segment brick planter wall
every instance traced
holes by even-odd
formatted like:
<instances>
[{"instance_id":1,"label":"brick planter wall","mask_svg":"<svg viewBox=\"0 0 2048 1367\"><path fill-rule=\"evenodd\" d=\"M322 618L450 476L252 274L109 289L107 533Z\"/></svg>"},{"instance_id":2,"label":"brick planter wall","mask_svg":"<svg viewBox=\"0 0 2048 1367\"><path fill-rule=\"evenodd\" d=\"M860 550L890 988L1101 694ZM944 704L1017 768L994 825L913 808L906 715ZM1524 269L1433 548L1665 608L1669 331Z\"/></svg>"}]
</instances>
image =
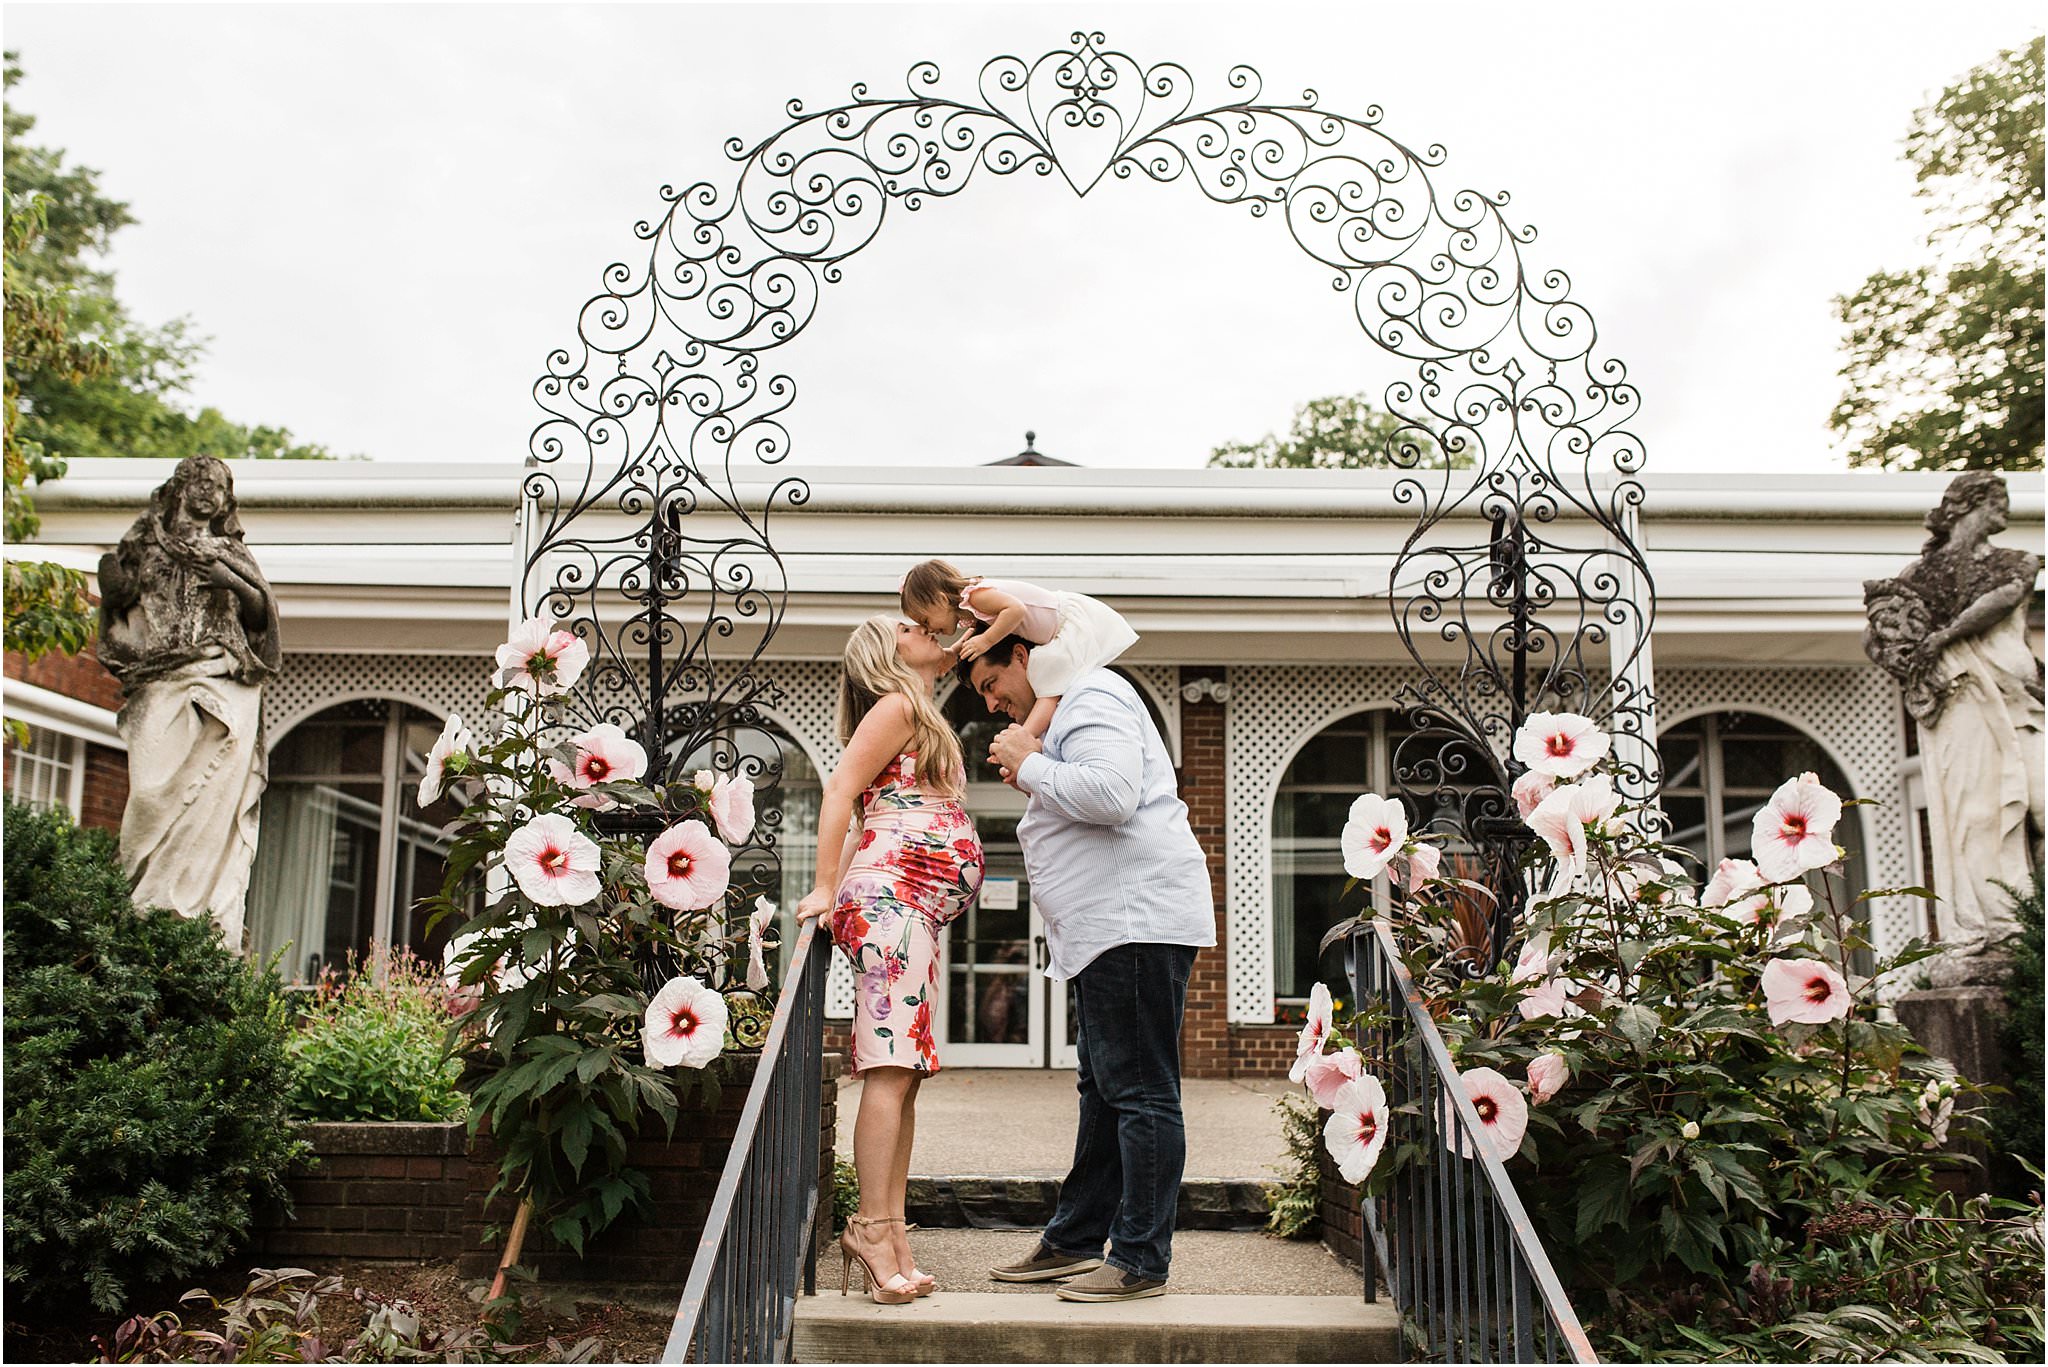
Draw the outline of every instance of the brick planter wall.
<instances>
[{"instance_id":1,"label":"brick planter wall","mask_svg":"<svg viewBox=\"0 0 2048 1367\"><path fill-rule=\"evenodd\" d=\"M278 1206L258 1211L251 1253L276 1263L339 1257L366 1260L452 1260L465 1278L488 1278L496 1268L515 1208L511 1200L484 1201L497 1179L497 1152L486 1134L471 1142L464 1124L391 1123L307 1124L301 1132L313 1144L313 1160L295 1167L289 1178L295 1211L289 1219ZM656 1122L629 1148L632 1161L649 1175L654 1205L653 1219L626 1215L591 1242L581 1260L537 1229L530 1232L520 1259L547 1281L655 1284L679 1290L688 1273L754 1072L756 1056L738 1055L719 1060L721 1095L717 1110L706 1113L695 1096L680 1109L673 1141ZM826 1054L819 1115L820 1183L819 1238L828 1238L840 1055ZM486 1245L483 1232L495 1224L500 1237Z\"/></svg>"},{"instance_id":2,"label":"brick planter wall","mask_svg":"<svg viewBox=\"0 0 2048 1367\"><path fill-rule=\"evenodd\" d=\"M530 1229L519 1261L546 1282L594 1282L663 1286L679 1291L688 1274L754 1073L757 1056L737 1055L719 1059L720 1100L715 1111L705 1111L697 1094L681 1106L672 1139L654 1119L629 1146L629 1161L648 1176L653 1209L650 1216L624 1215L589 1244L581 1258L538 1228ZM498 1150L484 1134L470 1148L458 1271L466 1278L486 1278L494 1273L517 1208L508 1197L484 1200L497 1179ZM839 1056L827 1054L820 1100L820 1225L829 1224ZM495 1227L498 1236L486 1244L485 1232Z\"/></svg>"},{"instance_id":3,"label":"brick planter wall","mask_svg":"<svg viewBox=\"0 0 2048 1367\"><path fill-rule=\"evenodd\" d=\"M289 1179L296 1213L288 1220L276 1206L259 1214L255 1252L279 1262L332 1257L421 1260L454 1258L463 1248L462 1213L470 1181L464 1124L401 1123L317 1123L304 1126L301 1134L313 1144L314 1161L296 1166Z\"/></svg>"}]
</instances>

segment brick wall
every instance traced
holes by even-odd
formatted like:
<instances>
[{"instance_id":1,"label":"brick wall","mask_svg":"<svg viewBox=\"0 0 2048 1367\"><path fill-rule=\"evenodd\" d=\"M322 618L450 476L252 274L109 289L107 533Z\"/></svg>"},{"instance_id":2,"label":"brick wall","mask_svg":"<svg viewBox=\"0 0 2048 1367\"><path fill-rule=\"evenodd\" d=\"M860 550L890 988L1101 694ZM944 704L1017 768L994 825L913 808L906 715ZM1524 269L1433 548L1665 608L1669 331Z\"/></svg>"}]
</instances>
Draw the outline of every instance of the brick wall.
<instances>
[{"instance_id":1,"label":"brick wall","mask_svg":"<svg viewBox=\"0 0 2048 1367\"><path fill-rule=\"evenodd\" d=\"M1229 1026L1231 1077L1267 1079L1285 1077L1295 1061L1299 1036L1299 1026L1290 1024L1239 1024Z\"/></svg>"},{"instance_id":2,"label":"brick wall","mask_svg":"<svg viewBox=\"0 0 2048 1367\"><path fill-rule=\"evenodd\" d=\"M672 1138L654 1119L628 1146L629 1161L648 1176L652 1215L625 1214L587 1246L581 1258L537 1228L530 1230L519 1263L535 1268L542 1282L593 1282L663 1286L679 1290L689 1272L753 1077L756 1056L738 1055L718 1060L721 1095L716 1110L705 1111L697 1095L682 1105ZM509 1198L484 1199L497 1179L498 1151L485 1134L470 1146L458 1271L465 1278L483 1278L494 1273L517 1208ZM830 1155L836 1135L838 1055L827 1053L819 1114L821 1153ZM820 1171L820 1221L830 1224L831 1163L827 1160ZM487 1243L484 1234L493 1228L498 1235Z\"/></svg>"},{"instance_id":3,"label":"brick wall","mask_svg":"<svg viewBox=\"0 0 2048 1367\"><path fill-rule=\"evenodd\" d=\"M277 1205L258 1212L252 1254L277 1261L338 1257L368 1260L449 1260L466 1278L485 1278L495 1271L515 1209L510 1199L484 1200L497 1178L497 1152L486 1135L471 1142L464 1124L307 1124L302 1132L314 1147L314 1161L295 1167L289 1178L295 1212L289 1219ZM672 1141L655 1121L628 1149L634 1163L649 1174L654 1218L626 1215L594 1240L581 1260L537 1229L528 1233L521 1264L537 1267L543 1281L658 1284L677 1290L687 1276L753 1075L755 1056L739 1055L720 1060L721 1095L717 1110L706 1113L694 1099L683 1104ZM827 1053L820 1104L820 1239L828 1236L840 1055ZM495 1224L499 1234L487 1244L484 1231Z\"/></svg>"},{"instance_id":4,"label":"brick wall","mask_svg":"<svg viewBox=\"0 0 2048 1367\"><path fill-rule=\"evenodd\" d=\"M1198 954L1189 985L1182 1039L1183 1076L1198 1078L1226 1078L1234 1075L1231 1029L1228 1021L1227 844L1225 729L1225 706L1207 698L1182 705L1182 765L1179 773L1180 795L1187 804L1193 834L1207 853L1217 944ZM1185 666L1181 672L1182 684L1201 678L1225 679L1228 672L1219 667Z\"/></svg>"},{"instance_id":5,"label":"brick wall","mask_svg":"<svg viewBox=\"0 0 2048 1367\"><path fill-rule=\"evenodd\" d=\"M76 658L52 653L30 664L16 651L4 655L4 676L19 680L116 712L122 703L120 686L102 666L90 646ZM80 825L118 831L128 794L128 770L126 753L112 747L87 743ZM13 756L6 757L10 776Z\"/></svg>"},{"instance_id":6,"label":"brick wall","mask_svg":"<svg viewBox=\"0 0 2048 1367\"><path fill-rule=\"evenodd\" d=\"M366 1259L453 1259L463 1250L463 1205L469 1186L466 1126L461 1123L314 1123L301 1129L314 1148L313 1161L295 1166L289 1178L295 1212L288 1219L279 1206L259 1212L255 1254L283 1261L338 1257Z\"/></svg>"},{"instance_id":7,"label":"brick wall","mask_svg":"<svg viewBox=\"0 0 2048 1367\"><path fill-rule=\"evenodd\" d=\"M75 657L52 652L29 664L18 652L7 652L4 657L4 670L6 678L17 679L110 710L118 710L121 704L120 685L100 663L92 647L88 647Z\"/></svg>"},{"instance_id":8,"label":"brick wall","mask_svg":"<svg viewBox=\"0 0 2048 1367\"><path fill-rule=\"evenodd\" d=\"M86 747L86 768L79 822L81 826L119 831L129 790L127 755L124 751L89 742Z\"/></svg>"}]
</instances>

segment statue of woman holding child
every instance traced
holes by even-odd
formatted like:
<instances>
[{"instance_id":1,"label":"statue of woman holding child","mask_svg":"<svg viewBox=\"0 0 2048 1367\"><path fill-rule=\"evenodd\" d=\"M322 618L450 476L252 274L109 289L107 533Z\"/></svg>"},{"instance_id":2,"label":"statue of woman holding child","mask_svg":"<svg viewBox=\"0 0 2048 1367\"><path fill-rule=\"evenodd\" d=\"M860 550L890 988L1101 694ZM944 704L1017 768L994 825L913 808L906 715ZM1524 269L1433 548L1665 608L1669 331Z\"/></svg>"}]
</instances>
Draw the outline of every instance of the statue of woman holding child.
<instances>
[{"instance_id":1,"label":"statue of woman holding child","mask_svg":"<svg viewBox=\"0 0 2048 1367\"><path fill-rule=\"evenodd\" d=\"M2006 528L2010 495L1997 474L1971 471L1954 479L1925 523L1931 534L1919 558L1895 579L1866 581L1866 652L1901 681L1906 705L1919 727L1934 853L1938 930L1950 952L1932 967L1937 985L2000 981L2004 968L2002 949L2019 930L2008 895L2000 885L2022 888L2035 873L2043 822L2043 673L2026 636L2028 607L2043 560L2033 552L1993 545L1989 538Z\"/></svg>"},{"instance_id":2,"label":"statue of woman holding child","mask_svg":"<svg viewBox=\"0 0 2048 1367\"><path fill-rule=\"evenodd\" d=\"M211 915L220 923L229 946L241 947L244 907L268 765L261 718L261 686L278 672L281 658L275 596L243 539L228 466L217 458L198 454L180 462L169 480L153 492L150 507L100 562L100 659L124 687L118 726L129 747L129 793L121 830L121 850L138 906L168 907L186 916Z\"/></svg>"}]
</instances>

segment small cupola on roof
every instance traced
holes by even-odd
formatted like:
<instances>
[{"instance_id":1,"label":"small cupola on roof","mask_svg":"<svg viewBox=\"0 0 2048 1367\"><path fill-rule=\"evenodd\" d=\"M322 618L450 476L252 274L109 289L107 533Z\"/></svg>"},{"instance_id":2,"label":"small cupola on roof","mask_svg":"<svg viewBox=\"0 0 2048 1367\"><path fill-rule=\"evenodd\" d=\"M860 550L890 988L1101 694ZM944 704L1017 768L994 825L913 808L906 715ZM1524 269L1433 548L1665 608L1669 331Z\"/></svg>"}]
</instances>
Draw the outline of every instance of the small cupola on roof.
<instances>
[{"instance_id":1,"label":"small cupola on roof","mask_svg":"<svg viewBox=\"0 0 2048 1367\"><path fill-rule=\"evenodd\" d=\"M1016 455L986 463L992 466L1073 467L1075 463L1048 456L1035 449L1035 432L1027 430L1025 448Z\"/></svg>"}]
</instances>

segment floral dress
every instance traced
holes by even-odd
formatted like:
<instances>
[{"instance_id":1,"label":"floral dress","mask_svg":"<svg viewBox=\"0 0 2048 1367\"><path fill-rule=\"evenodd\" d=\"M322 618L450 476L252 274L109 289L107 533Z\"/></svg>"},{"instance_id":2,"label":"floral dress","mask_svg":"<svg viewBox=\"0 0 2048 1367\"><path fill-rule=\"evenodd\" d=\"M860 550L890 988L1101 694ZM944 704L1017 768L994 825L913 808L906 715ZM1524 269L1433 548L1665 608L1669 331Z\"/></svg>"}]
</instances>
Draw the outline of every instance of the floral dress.
<instances>
[{"instance_id":1,"label":"floral dress","mask_svg":"<svg viewBox=\"0 0 2048 1367\"><path fill-rule=\"evenodd\" d=\"M984 872L984 854L972 820L959 800L939 796L917 785L915 755L906 753L892 760L863 793L860 841L839 891L831 922L832 939L849 958L857 978L851 1065L856 1074L868 1068L894 1066L926 1073L939 1072L932 1022L943 930L979 892Z\"/></svg>"}]
</instances>

